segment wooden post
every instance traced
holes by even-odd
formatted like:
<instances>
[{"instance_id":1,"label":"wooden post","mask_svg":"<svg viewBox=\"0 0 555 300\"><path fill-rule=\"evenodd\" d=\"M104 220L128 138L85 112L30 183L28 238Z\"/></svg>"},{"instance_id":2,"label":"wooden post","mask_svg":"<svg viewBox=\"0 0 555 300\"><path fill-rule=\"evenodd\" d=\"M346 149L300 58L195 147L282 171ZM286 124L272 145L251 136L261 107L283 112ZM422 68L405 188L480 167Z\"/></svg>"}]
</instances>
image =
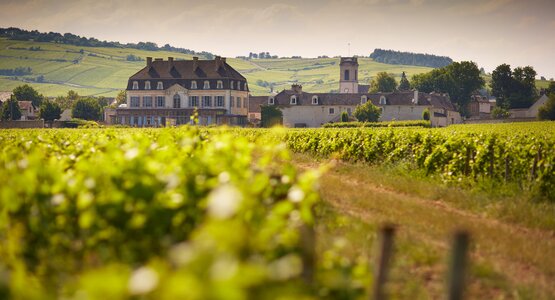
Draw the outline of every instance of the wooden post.
<instances>
[{"instance_id":1,"label":"wooden post","mask_svg":"<svg viewBox=\"0 0 555 300\"><path fill-rule=\"evenodd\" d=\"M449 268L447 298L449 300L459 300L463 299L463 295L467 258L467 253L469 245L469 233L462 231L455 233L454 239L451 259Z\"/></svg>"},{"instance_id":2,"label":"wooden post","mask_svg":"<svg viewBox=\"0 0 555 300\"><path fill-rule=\"evenodd\" d=\"M301 244L302 258L302 276L306 284L313 285L314 281L315 270L316 264L316 255L315 244L316 242L314 226L307 224L303 224L300 229Z\"/></svg>"},{"instance_id":3,"label":"wooden post","mask_svg":"<svg viewBox=\"0 0 555 300\"><path fill-rule=\"evenodd\" d=\"M379 236L379 246L378 250L379 252L377 257L374 275L373 298L370 299L379 300L387 299L385 295L384 290L385 283L387 279L387 275L389 266L389 262L391 258L393 249L393 240L395 229L393 225L385 225L380 229Z\"/></svg>"}]
</instances>

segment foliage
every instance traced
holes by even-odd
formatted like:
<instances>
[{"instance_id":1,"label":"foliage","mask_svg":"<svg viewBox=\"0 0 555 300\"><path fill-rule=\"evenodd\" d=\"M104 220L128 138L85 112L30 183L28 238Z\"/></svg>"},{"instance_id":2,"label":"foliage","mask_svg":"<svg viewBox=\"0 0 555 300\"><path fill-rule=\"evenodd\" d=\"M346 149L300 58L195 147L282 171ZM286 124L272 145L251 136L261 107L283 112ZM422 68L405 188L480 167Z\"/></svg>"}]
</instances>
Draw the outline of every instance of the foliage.
<instances>
[{"instance_id":1,"label":"foliage","mask_svg":"<svg viewBox=\"0 0 555 300\"><path fill-rule=\"evenodd\" d=\"M420 127L427 128L431 127L430 121L416 120L412 120L410 121L393 121L371 122L347 122L327 123L322 126L325 128L350 128L367 127L378 128L385 127L389 128L396 127Z\"/></svg>"},{"instance_id":2,"label":"foliage","mask_svg":"<svg viewBox=\"0 0 555 300\"><path fill-rule=\"evenodd\" d=\"M418 90L429 93L433 91L438 92L448 93L452 102L456 103L459 111L463 117L468 115L468 106L470 101L470 97L473 92L483 87L485 83L484 79L480 75L480 71L474 62L466 61L461 62L455 62L444 68L432 70L431 72L413 76L412 81L412 86Z\"/></svg>"},{"instance_id":3,"label":"foliage","mask_svg":"<svg viewBox=\"0 0 555 300\"><path fill-rule=\"evenodd\" d=\"M379 72L373 80L372 79L371 86L371 92L375 93L378 92L392 92L396 89L397 85L397 84L394 77L386 72Z\"/></svg>"},{"instance_id":4,"label":"foliage","mask_svg":"<svg viewBox=\"0 0 555 300\"><path fill-rule=\"evenodd\" d=\"M419 66L424 66L436 68L441 68L453 63L452 59L448 57L425 54L406 52L395 51L391 50L375 49L371 55L370 53L370 58L378 62L390 64L412 65Z\"/></svg>"},{"instance_id":5,"label":"foliage","mask_svg":"<svg viewBox=\"0 0 555 300\"><path fill-rule=\"evenodd\" d=\"M28 75L32 74L32 69L29 67L17 67L13 69L0 69L0 75L7 76L21 76Z\"/></svg>"},{"instance_id":6,"label":"foliage","mask_svg":"<svg viewBox=\"0 0 555 300\"><path fill-rule=\"evenodd\" d=\"M21 119L22 114L21 113L18 101L14 95L11 95L9 99L2 104L2 108L1 117L2 120L17 120Z\"/></svg>"},{"instance_id":7,"label":"foliage","mask_svg":"<svg viewBox=\"0 0 555 300\"><path fill-rule=\"evenodd\" d=\"M101 116L101 108L97 100L91 97L81 98L75 102L72 111L72 117L87 120L96 120L94 121L100 120Z\"/></svg>"},{"instance_id":8,"label":"foliage","mask_svg":"<svg viewBox=\"0 0 555 300\"><path fill-rule=\"evenodd\" d=\"M506 119L510 117L510 113L508 109L502 106L496 106L492 109L491 114L494 119Z\"/></svg>"},{"instance_id":9,"label":"foliage","mask_svg":"<svg viewBox=\"0 0 555 300\"><path fill-rule=\"evenodd\" d=\"M116 107L122 104L125 104L127 100L126 91L124 90L120 90L117 95L115 99L115 103Z\"/></svg>"},{"instance_id":10,"label":"foliage","mask_svg":"<svg viewBox=\"0 0 555 300\"><path fill-rule=\"evenodd\" d=\"M539 108L538 117L541 120L555 120L555 93L551 93L548 99L544 105Z\"/></svg>"},{"instance_id":11,"label":"foliage","mask_svg":"<svg viewBox=\"0 0 555 300\"><path fill-rule=\"evenodd\" d=\"M422 119L428 121L430 120L430 111L427 107L425 110L424 108L422 115Z\"/></svg>"},{"instance_id":12,"label":"foliage","mask_svg":"<svg viewBox=\"0 0 555 300\"><path fill-rule=\"evenodd\" d=\"M60 119L62 111L61 108L58 104L54 102L49 100L46 100L41 104L40 109L39 117L45 120L46 121L52 121L58 119Z\"/></svg>"},{"instance_id":13,"label":"foliage","mask_svg":"<svg viewBox=\"0 0 555 300\"><path fill-rule=\"evenodd\" d=\"M143 59L141 57L133 55L134 54L130 54L126 56L126 60L129 61L143 61Z\"/></svg>"},{"instance_id":14,"label":"foliage","mask_svg":"<svg viewBox=\"0 0 555 300\"><path fill-rule=\"evenodd\" d=\"M492 73L492 79L490 85L492 91L492 95L496 97L498 105L507 108L527 108L531 106L537 96L537 92L535 84L535 77L537 74L533 68L529 66L523 68L519 67L515 68L512 72L510 65L506 64L501 64Z\"/></svg>"},{"instance_id":15,"label":"foliage","mask_svg":"<svg viewBox=\"0 0 555 300\"><path fill-rule=\"evenodd\" d=\"M14 88L12 93L16 98L19 101L32 101L33 106L38 107L39 107L43 100L44 96L39 94L35 89L30 86L26 84Z\"/></svg>"},{"instance_id":16,"label":"foliage","mask_svg":"<svg viewBox=\"0 0 555 300\"><path fill-rule=\"evenodd\" d=\"M283 114L281 110L277 107L273 105L262 105L261 108L261 123L262 127L266 127L267 128L282 124L282 120Z\"/></svg>"},{"instance_id":17,"label":"foliage","mask_svg":"<svg viewBox=\"0 0 555 300\"><path fill-rule=\"evenodd\" d=\"M405 72L403 70L400 82L398 89L401 91L407 91L411 89L410 83L406 76Z\"/></svg>"},{"instance_id":18,"label":"foliage","mask_svg":"<svg viewBox=\"0 0 555 300\"><path fill-rule=\"evenodd\" d=\"M381 108L372 104L372 102L368 101L365 104L359 105L355 108L355 110L353 114L355 118L359 121L364 122L377 122L381 115Z\"/></svg>"},{"instance_id":19,"label":"foliage","mask_svg":"<svg viewBox=\"0 0 555 300\"><path fill-rule=\"evenodd\" d=\"M341 113L341 119L340 117L341 122L347 122L349 121L349 117L348 113L344 111L344 112Z\"/></svg>"},{"instance_id":20,"label":"foliage","mask_svg":"<svg viewBox=\"0 0 555 300\"><path fill-rule=\"evenodd\" d=\"M306 242L314 225L314 209L320 196L315 189L318 172L299 173L290 160L288 150L274 142L250 142L243 135L247 131L203 130L187 126L173 129L105 129L0 131L0 180L4 183L0 187L0 264L12 274L9 278L2 274L2 281L13 299L52 299L85 297L91 299L313 299L324 291L332 299L336 295L349 295L353 298L361 297L369 277L365 261L356 262L346 259L337 248L328 249L313 270L317 273L312 285L303 280L310 248L316 246Z\"/></svg>"},{"instance_id":21,"label":"foliage","mask_svg":"<svg viewBox=\"0 0 555 300\"><path fill-rule=\"evenodd\" d=\"M548 86L546 90L545 90L547 95L555 94L555 81L551 81Z\"/></svg>"}]
</instances>

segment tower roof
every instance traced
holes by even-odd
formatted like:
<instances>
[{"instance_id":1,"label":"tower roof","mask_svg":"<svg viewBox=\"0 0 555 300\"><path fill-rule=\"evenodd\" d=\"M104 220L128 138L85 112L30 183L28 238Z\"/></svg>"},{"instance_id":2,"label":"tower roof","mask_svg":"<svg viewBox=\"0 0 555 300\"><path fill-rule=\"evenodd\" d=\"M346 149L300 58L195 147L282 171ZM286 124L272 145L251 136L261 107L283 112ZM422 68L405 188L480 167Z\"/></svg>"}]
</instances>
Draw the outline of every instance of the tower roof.
<instances>
[{"instance_id":1,"label":"tower roof","mask_svg":"<svg viewBox=\"0 0 555 300\"><path fill-rule=\"evenodd\" d=\"M340 65L354 65L358 66L358 61L357 57L341 57L340 61Z\"/></svg>"}]
</instances>

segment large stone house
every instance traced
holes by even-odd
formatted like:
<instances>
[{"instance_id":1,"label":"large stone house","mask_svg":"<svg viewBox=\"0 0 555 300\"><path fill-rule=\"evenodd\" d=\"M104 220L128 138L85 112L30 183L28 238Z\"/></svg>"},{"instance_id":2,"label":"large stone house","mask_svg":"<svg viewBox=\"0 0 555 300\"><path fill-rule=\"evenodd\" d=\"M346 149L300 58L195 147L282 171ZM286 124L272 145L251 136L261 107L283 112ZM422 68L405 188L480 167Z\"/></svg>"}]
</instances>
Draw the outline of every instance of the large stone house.
<instances>
[{"instance_id":1,"label":"large stone house","mask_svg":"<svg viewBox=\"0 0 555 300\"><path fill-rule=\"evenodd\" d=\"M342 111L351 116L358 105L364 104L369 101L382 108L381 121L402 120L421 120L425 109L429 109L432 126L444 126L463 122L460 115L446 94L426 93L415 91L398 91L390 93L368 93L369 86L358 85L358 63L356 58L341 58L340 69L340 93L310 93L302 90L302 86L294 84L291 89L283 91L275 95L259 97L250 97L258 100L266 98L265 105L277 105L281 109L283 116L282 124L287 127L319 127L326 123L340 121Z\"/></svg>"},{"instance_id":2,"label":"large stone house","mask_svg":"<svg viewBox=\"0 0 555 300\"><path fill-rule=\"evenodd\" d=\"M222 124L237 125L241 126L247 124L247 118L249 91L247 81L242 75L226 63L226 58L217 57L213 60L200 60L196 57L191 60L175 60L171 57L166 60L147 57L146 66L128 79L127 90L127 103L117 108L115 114L109 122L115 124L122 124L139 127L177 125L191 123L191 117L197 110L200 125Z\"/></svg>"}]
</instances>

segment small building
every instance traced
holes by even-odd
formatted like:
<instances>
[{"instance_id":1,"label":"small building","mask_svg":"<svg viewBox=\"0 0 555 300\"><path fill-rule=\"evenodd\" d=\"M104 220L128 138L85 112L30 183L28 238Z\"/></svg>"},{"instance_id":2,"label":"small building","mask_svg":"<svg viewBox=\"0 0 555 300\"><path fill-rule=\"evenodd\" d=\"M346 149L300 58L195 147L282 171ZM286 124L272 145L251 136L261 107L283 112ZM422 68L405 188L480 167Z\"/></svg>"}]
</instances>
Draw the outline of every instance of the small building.
<instances>
[{"instance_id":1,"label":"small building","mask_svg":"<svg viewBox=\"0 0 555 300\"><path fill-rule=\"evenodd\" d=\"M248 119L249 123L253 124L255 126L259 126L261 122L261 106L267 104L268 98L267 96L249 96L249 102Z\"/></svg>"},{"instance_id":2,"label":"small building","mask_svg":"<svg viewBox=\"0 0 555 300\"><path fill-rule=\"evenodd\" d=\"M33 105L32 101L18 101L21 113L21 120L36 120L38 117L38 109Z\"/></svg>"},{"instance_id":3,"label":"small building","mask_svg":"<svg viewBox=\"0 0 555 300\"><path fill-rule=\"evenodd\" d=\"M216 57L212 60L199 60L197 56L190 60L175 60L171 57L166 60L147 57L146 66L128 79L126 106L120 105L115 112L115 117L109 117L113 123L141 127L151 127L186 124L192 123L192 116L198 114L198 120L201 125L223 124L243 126L247 124L247 116L249 97L249 92L247 80L227 63L226 58Z\"/></svg>"}]
</instances>

